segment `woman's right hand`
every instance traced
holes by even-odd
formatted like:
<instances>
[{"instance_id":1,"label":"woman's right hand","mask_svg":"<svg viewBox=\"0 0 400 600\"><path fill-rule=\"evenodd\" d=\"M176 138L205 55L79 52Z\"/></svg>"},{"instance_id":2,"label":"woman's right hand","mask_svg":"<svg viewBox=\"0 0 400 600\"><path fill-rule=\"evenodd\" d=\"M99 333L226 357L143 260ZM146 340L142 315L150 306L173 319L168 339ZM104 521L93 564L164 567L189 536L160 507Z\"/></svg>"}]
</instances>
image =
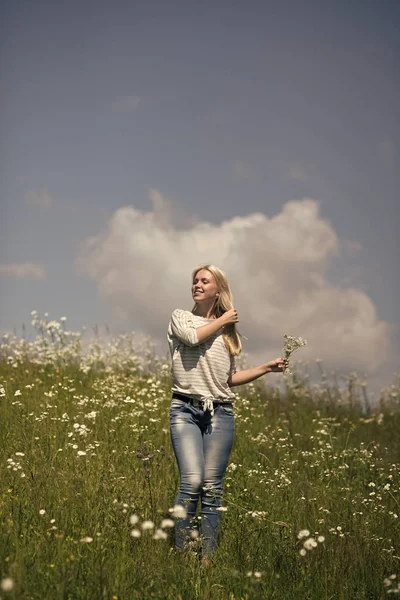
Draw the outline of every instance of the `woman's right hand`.
<instances>
[{"instance_id":1,"label":"woman's right hand","mask_svg":"<svg viewBox=\"0 0 400 600\"><path fill-rule=\"evenodd\" d=\"M237 310L233 308L228 310L220 317L221 321L222 319L223 325L233 324L239 322Z\"/></svg>"}]
</instances>

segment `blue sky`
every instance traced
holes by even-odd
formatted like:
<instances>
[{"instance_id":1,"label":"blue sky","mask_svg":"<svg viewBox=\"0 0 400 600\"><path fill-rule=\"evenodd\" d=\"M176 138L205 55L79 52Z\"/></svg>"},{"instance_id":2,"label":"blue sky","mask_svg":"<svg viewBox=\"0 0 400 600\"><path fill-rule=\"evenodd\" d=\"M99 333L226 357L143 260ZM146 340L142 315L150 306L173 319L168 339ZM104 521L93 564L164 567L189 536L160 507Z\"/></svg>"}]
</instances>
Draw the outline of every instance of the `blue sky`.
<instances>
[{"instance_id":1,"label":"blue sky","mask_svg":"<svg viewBox=\"0 0 400 600\"><path fill-rule=\"evenodd\" d=\"M316 228L326 221L339 241L318 266L323 285L339 290L357 289L376 309L368 324L386 323L387 349L398 353L399 311L398 227L399 223L398 185L400 9L398 2L240 2L101 2L37 3L15 0L1 7L0 80L2 95L0 118L0 217L0 331L30 323L30 310L47 311L54 320L66 314L70 328L106 323L118 330L143 329L162 340L171 297L180 289L182 307L192 308L190 293L185 290L191 274L175 271L159 296L157 244L146 257L146 266L153 275L150 287L141 288L143 294L158 294L148 305L161 314L156 328L146 326L152 320L138 308L136 293L111 275L119 272L122 282L128 276L120 256L130 256L132 282L138 277L131 248L126 252L125 242L142 231L118 217L120 208L131 207L154 216L157 193L168 213L170 241L183 233L195 235L199 224L210 223L223 236L223 224L258 213L269 219L284 214L284 204L312 198L320 209L311 219ZM115 263L107 256L107 272L85 273L77 268L82 246L89 236L96 239L97 253L113 252L123 238ZM243 290L247 270L238 279L234 264L207 248L189 255L188 263L194 266L206 258L225 269ZM244 315L247 311L245 294L233 288ZM383 341L371 334L362 344ZM372 358L358 366L371 370ZM109 233L112 218L119 233ZM258 265L268 264L271 249ZM111 277L114 286L123 292L106 288ZM262 305L261 287L253 287ZM285 217L287 231L292 231L292 221Z\"/></svg>"}]
</instances>

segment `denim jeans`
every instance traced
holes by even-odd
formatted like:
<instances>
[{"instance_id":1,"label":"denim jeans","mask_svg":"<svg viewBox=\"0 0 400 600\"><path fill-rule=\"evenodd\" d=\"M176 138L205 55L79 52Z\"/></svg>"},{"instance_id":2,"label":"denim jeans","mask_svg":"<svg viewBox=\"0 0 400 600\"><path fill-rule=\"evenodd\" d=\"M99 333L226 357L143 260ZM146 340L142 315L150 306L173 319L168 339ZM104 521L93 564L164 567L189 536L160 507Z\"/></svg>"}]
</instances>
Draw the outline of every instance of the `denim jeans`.
<instances>
[{"instance_id":1,"label":"denim jeans","mask_svg":"<svg viewBox=\"0 0 400 600\"><path fill-rule=\"evenodd\" d=\"M214 405L214 415L182 400L172 398L170 410L170 429L171 439L180 475L180 486L175 503L186 508L186 518L176 519L175 532L175 545L177 550L183 550L186 542L191 540L199 497L201 500L202 555L212 554L216 545L222 512L217 510L222 504L223 481L228 464L234 438L234 410L231 403L224 405Z\"/></svg>"}]
</instances>

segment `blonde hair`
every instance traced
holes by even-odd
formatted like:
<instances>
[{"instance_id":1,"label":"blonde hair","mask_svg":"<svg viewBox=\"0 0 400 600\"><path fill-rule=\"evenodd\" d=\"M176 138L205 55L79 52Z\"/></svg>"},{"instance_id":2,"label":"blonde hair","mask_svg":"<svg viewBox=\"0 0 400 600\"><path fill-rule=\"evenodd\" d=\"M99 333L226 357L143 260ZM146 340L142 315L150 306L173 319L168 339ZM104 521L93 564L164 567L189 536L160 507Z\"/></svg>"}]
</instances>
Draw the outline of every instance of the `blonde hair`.
<instances>
[{"instance_id":1,"label":"blonde hair","mask_svg":"<svg viewBox=\"0 0 400 600\"><path fill-rule=\"evenodd\" d=\"M198 272L203 269L208 270L214 277L218 289L219 295L212 308L211 315L217 318L233 307L233 298L227 277L223 271L214 265L207 264L196 267L192 274L192 284L195 277ZM239 332L237 331L235 323L231 323L225 326L223 336L224 342L231 355L239 355L242 350L242 346ZM191 311L196 314L197 303Z\"/></svg>"}]
</instances>

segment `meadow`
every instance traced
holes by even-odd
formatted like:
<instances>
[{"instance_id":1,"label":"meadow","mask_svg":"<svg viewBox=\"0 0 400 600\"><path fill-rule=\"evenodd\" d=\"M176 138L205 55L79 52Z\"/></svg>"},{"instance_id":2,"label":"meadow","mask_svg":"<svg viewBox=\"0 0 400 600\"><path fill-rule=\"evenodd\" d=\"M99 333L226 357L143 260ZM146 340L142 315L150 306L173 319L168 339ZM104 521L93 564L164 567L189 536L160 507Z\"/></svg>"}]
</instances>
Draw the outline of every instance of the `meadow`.
<instances>
[{"instance_id":1,"label":"meadow","mask_svg":"<svg viewBox=\"0 0 400 600\"><path fill-rule=\"evenodd\" d=\"M379 403L371 408L365 384L352 373L341 387L322 372L320 382L312 384L302 370L285 379L285 391L265 386L259 381L235 389L235 441L225 482L220 542L209 567L201 566L197 556L201 540L201 521L186 554L177 554L173 549L174 500L180 482L169 436L170 365L166 357L157 357L149 344L139 343L133 334L105 341L96 338L85 346L80 334L67 331L64 322L42 320L35 310L32 315L37 334L33 342L3 334L0 355L0 597L4 599L93 600L173 599L248 600L254 599L373 600L400 594L400 432L400 379L382 391Z\"/></svg>"}]
</instances>

